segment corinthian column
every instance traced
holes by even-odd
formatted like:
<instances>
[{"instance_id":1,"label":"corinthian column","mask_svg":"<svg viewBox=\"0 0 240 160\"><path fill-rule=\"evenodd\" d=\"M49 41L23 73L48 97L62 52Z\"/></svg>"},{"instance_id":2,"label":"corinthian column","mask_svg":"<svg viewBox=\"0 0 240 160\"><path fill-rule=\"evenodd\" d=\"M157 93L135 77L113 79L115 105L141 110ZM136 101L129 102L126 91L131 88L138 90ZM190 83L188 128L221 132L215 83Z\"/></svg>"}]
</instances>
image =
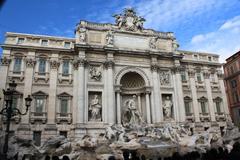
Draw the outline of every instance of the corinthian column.
<instances>
[{"instance_id":1,"label":"corinthian column","mask_svg":"<svg viewBox=\"0 0 240 160\"><path fill-rule=\"evenodd\" d=\"M56 90L57 84L58 72L58 68L60 64L55 58L57 55L58 54L53 54L54 58L53 57L50 61L50 72L49 87L49 102L48 106L47 111L48 124L55 124L56 106L56 94L57 88Z\"/></svg>"},{"instance_id":2,"label":"corinthian column","mask_svg":"<svg viewBox=\"0 0 240 160\"><path fill-rule=\"evenodd\" d=\"M188 73L190 81L190 87L192 95L193 108L195 119L196 122L200 122L199 111L199 109L197 97L197 93L195 79L195 71L193 70L189 70L189 73Z\"/></svg>"},{"instance_id":3,"label":"corinthian column","mask_svg":"<svg viewBox=\"0 0 240 160\"><path fill-rule=\"evenodd\" d=\"M85 58L81 58L81 56L78 60L78 65L79 63L78 70L78 95L77 93L78 98L77 101L78 99L77 114L77 123L84 123L85 121L85 98L86 100L85 91L85 74L84 67L85 69L86 60ZM85 51L81 51L79 52L84 52L84 53L81 54L85 54L85 53Z\"/></svg>"},{"instance_id":4,"label":"corinthian column","mask_svg":"<svg viewBox=\"0 0 240 160\"><path fill-rule=\"evenodd\" d=\"M29 58L26 58L25 60L26 64L25 75L24 94L24 97L28 97L27 96L32 94L32 89L33 77L34 67L36 62L35 59L35 51L30 51L29 50L28 55ZM20 121L24 124L28 124L29 122L29 112L26 114L28 115L22 116L22 121ZM33 109L34 105L34 104L33 101L31 106ZM23 101L23 106L25 106L25 101ZM25 110L24 108L23 112Z\"/></svg>"},{"instance_id":5,"label":"corinthian column","mask_svg":"<svg viewBox=\"0 0 240 160\"><path fill-rule=\"evenodd\" d=\"M107 107L108 115L107 113L108 119L108 123L110 124L114 124L116 121L116 117L115 100L115 96L113 84L113 67L114 63L113 60L108 60L104 63L105 65L105 67L107 71L107 84L105 84L107 89Z\"/></svg>"},{"instance_id":6,"label":"corinthian column","mask_svg":"<svg viewBox=\"0 0 240 160\"><path fill-rule=\"evenodd\" d=\"M162 103L162 99L160 91L159 79L158 74L158 66L156 65L152 65L151 68L152 72L153 86L154 105L152 108L151 112L152 116L152 119L153 123L162 122L163 120L163 116Z\"/></svg>"},{"instance_id":7,"label":"corinthian column","mask_svg":"<svg viewBox=\"0 0 240 160\"><path fill-rule=\"evenodd\" d=\"M211 87L210 81L209 76L210 78L210 73L207 71L205 71L204 74L204 79L206 87L207 92L208 104L209 111L210 113L211 121L216 121L214 107L212 92Z\"/></svg>"}]
</instances>

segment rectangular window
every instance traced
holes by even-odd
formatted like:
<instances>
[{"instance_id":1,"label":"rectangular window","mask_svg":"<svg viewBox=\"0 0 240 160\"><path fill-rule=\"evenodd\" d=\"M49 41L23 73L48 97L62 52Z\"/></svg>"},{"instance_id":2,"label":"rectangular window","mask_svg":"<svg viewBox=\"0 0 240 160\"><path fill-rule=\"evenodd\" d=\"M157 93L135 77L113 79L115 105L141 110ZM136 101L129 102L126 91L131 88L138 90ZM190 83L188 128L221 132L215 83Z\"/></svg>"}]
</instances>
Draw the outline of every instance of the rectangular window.
<instances>
[{"instance_id":1,"label":"rectangular window","mask_svg":"<svg viewBox=\"0 0 240 160\"><path fill-rule=\"evenodd\" d=\"M212 57L208 57L208 61L212 61Z\"/></svg>"},{"instance_id":2,"label":"rectangular window","mask_svg":"<svg viewBox=\"0 0 240 160\"><path fill-rule=\"evenodd\" d=\"M41 45L43 46L47 46L48 44L48 40L42 40Z\"/></svg>"},{"instance_id":3,"label":"rectangular window","mask_svg":"<svg viewBox=\"0 0 240 160\"><path fill-rule=\"evenodd\" d=\"M61 99L60 113L63 115L67 113L68 113L68 100L66 99Z\"/></svg>"},{"instance_id":4,"label":"rectangular window","mask_svg":"<svg viewBox=\"0 0 240 160\"><path fill-rule=\"evenodd\" d=\"M65 48L70 48L70 42L65 42L64 45Z\"/></svg>"},{"instance_id":5,"label":"rectangular window","mask_svg":"<svg viewBox=\"0 0 240 160\"><path fill-rule=\"evenodd\" d=\"M63 61L63 67L62 65L63 74L64 76L68 76L69 74L69 61Z\"/></svg>"},{"instance_id":6,"label":"rectangular window","mask_svg":"<svg viewBox=\"0 0 240 160\"><path fill-rule=\"evenodd\" d=\"M41 144L41 131L34 131L33 134L33 141L34 141L36 146L40 146Z\"/></svg>"},{"instance_id":7,"label":"rectangular window","mask_svg":"<svg viewBox=\"0 0 240 160\"><path fill-rule=\"evenodd\" d=\"M216 101L216 109L217 113L221 113L221 102L220 101Z\"/></svg>"},{"instance_id":8,"label":"rectangular window","mask_svg":"<svg viewBox=\"0 0 240 160\"><path fill-rule=\"evenodd\" d=\"M187 116L190 115L191 112L190 107L190 102L188 101L186 101L184 102L185 106L185 111Z\"/></svg>"},{"instance_id":9,"label":"rectangular window","mask_svg":"<svg viewBox=\"0 0 240 160\"><path fill-rule=\"evenodd\" d=\"M203 114L208 112L206 110L205 102L201 101L203 102L200 102L201 106L201 110Z\"/></svg>"},{"instance_id":10,"label":"rectangular window","mask_svg":"<svg viewBox=\"0 0 240 160\"><path fill-rule=\"evenodd\" d=\"M181 77L182 81L186 81L186 75L185 71L182 71L181 73Z\"/></svg>"},{"instance_id":11,"label":"rectangular window","mask_svg":"<svg viewBox=\"0 0 240 160\"><path fill-rule=\"evenodd\" d=\"M202 81L201 74L202 73L198 72L196 73L197 79L197 81L200 82Z\"/></svg>"},{"instance_id":12,"label":"rectangular window","mask_svg":"<svg viewBox=\"0 0 240 160\"><path fill-rule=\"evenodd\" d=\"M231 80L231 86L232 88L236 88L237 86L237 82L234 78L234 80Z\"/></svg>"},{"instance_id":13,"label":"rectangular window","mask_svg":"<svg viewBox=\"0 0 240 160\"><path fill-rule=\"evenodd\" d=\"M215 82L215 75L214 74L210 74L210 76L211 82Z\"/></svg>"},{"instance_id":14,"label":"rectangular window","mask_svg":"<svg viewBox=\"0 0 240 160\"><path fill-rule=\"evenodd\" d=\"M234 91L233 94L233 99L234 103L240 102L239 101L238 92L236 91Z\"/></svg>"},{"instance_id":15,"label":"rectangular window","mask_svg":"<svg viewBox=\"0 0 240 160\"><path fill-rule=\"evenodd\" d=\"M40 59L39 62L39 74L45 74L46 70L46 60L44 59Z\"/></svg>"},{"instance_id":16,"label":"rectangular window","mask_svg":"<svg viewBox=\"0 0 240 160\"><path fill-rule=\"evenodd\" d=\"M42 113L43 112L44 104L44 98L38 97L35 99L35 104L36 102L35 107L36 107L35 110L36 113Z\"/></svg>"},{"instance_id":17,"label":"rectangular window","mask_svg":"<svg viewBox=\"0 0 240 160\"><path fill-rule=\"evenodd\" d=\"M67 138L67 131L61 131L60 130L59 135L66 137L64 138Z\"/></svg>"},{"instance_id":18,"label":"rectangular window","mask_svg":"<svg viewBox=\"0 0 240 160\"><path fill-rule=\"evenodd\" d=\"M17 44L21 44L24 43L24 38L18 38Z\"/></svg>"},{"instance_id":19,"label":"rectangular window","mask_svg":"<svg viewBox=\"0 0 240 160\"><path fill-rule=\"evenodd\" d=\"M14 73L20 73L21 71L21 67L22 59L20 58L15 58L14 69L13 68Z\"/></svg>"}]
</instances>

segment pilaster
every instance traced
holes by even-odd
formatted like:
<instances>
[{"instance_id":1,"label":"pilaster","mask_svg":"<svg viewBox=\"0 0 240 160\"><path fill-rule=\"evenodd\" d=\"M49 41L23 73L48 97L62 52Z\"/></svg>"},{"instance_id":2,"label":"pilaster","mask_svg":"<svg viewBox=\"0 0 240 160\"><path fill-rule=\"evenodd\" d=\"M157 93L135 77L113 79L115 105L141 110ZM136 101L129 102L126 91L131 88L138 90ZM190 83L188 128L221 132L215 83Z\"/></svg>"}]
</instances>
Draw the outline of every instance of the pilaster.
<instances>
[{"instance_id":1,"label":"pilaster","mask_svg":"<svg viewBox=\"0 0 240 160\"><path fill-rule=\"evenodd\" d=\"M78 99L77 113L76 118L77 116L77 123L85 123L85 98L86 100L85 91L86 88L85 83L85 66L87 62L87 60L85 58L85 51L81 50L83 51L79 51L78 66L78 95L77 93L78 98L77 101Z\"/></svg>"},{"instance_id":2,"label":"pilaster","mask_svg":"<svg viewBox=\"0 0 240 160\"><path fill-rule=\"evenodd\" d=\"M56 96L57 86L58 72L58 68L60 64L58 61L58 53L53 53L51 58L50 61L50 71L49 88L49 101L47 111L47 119L48 119L47 123L50 125L55 124L56 110L56 100L57 102Z\"/></svg>"},{"instance_id":3,"label":"pilaster","mask_svg":"<svg viewBox=\"0 0 240 160\"><path fill-rule=\"evenodd\" d=\"M200 122L199 111L199 109L197 97L197 93L195 79L195 71L191 69L188 71L188 73L190 81L190 87L192 96L193 108L195 119L196 122Z\"/></svg>"},{"instance_id":4,"label":"pilaster","mask_svg":"<svg viewBox=\"0 0 240 160\"><path fill-rule=\"evenodd\" d=\"M29 51L28 54L27 58L25 60L26 67L25 72L25 77L24 90L24 94L23 96L24 98L27 97L27 96L32 94L32 85L33 81L34 67L36 63L35 58L35 51ZM21 123L25 124L29 124L29 112L26 114L28 115L22 116L22 120ZM22 112L26 111L25 110L25 101L23 101L23 108ZM31 107L34 107L34 102L32 102Z\"/></svg>"},{"instance_id":5,"label":"pilaster","mask_svg":"<svg viewBox=\"0 0 240 160\"><path fill-rule=\"evenodd\" d=\"M209 111L210 113L211 121L216 121L215 114L213 99L211 87L210 78L209 80L210 74L208 71L206 71L202 74L204 75L204 79L206 87L207 92L208 104Z\"/></svg>"},{"instance_id":6,"label":"pilaster","mask_svg":"<svg viewBox=\"0 0 240 160\"><path fill-rule=\"evenodd\" d=\"M162 103L162 99L160 91L160 87L158 73L158 68L159 68L156 64L152 64L151 67L152 72L153 86L154 105L153 107L152 105L151 115L152 113L152 119L153 123L155 123L162 122L163 120L163 114Z\"/></svg>"},{"instance_id":7,"label":"pilaster","mask_svg":"<svg viewBox=\"0 0 240 160\"><path fill-rule=\"evenodd\" d=\"M116 121L116 115L115 100L115 96L113 84L113 65L114 67L113 55L112 53L108 53L107 57L107 61L104 64L107 71L107 84L105 84L107 88L107 93L106 93L108 97L107 101L108 105L107 104L108 115L107 113L108 117L108 123L110 124L114 124Z\"/></svg>"}]
</instances>

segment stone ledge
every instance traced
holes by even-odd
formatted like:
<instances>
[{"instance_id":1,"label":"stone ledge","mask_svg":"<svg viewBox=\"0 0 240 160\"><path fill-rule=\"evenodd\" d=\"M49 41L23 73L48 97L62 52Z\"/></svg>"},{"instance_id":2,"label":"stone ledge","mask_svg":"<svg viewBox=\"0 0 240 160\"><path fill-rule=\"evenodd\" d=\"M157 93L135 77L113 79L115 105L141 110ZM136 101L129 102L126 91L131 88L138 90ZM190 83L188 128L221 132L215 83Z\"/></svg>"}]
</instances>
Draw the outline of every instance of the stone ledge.
<instances>
[{"instance_id":1,"label":"stone ledge","mask_svg":"<svg viewBox=\"0 0 240 160\"><path fill-rule=\"evenodd\" d=\"M47 124L44 130L47 131L57 131L57 127L56 124Z\"/></svg>"}]
</instances>

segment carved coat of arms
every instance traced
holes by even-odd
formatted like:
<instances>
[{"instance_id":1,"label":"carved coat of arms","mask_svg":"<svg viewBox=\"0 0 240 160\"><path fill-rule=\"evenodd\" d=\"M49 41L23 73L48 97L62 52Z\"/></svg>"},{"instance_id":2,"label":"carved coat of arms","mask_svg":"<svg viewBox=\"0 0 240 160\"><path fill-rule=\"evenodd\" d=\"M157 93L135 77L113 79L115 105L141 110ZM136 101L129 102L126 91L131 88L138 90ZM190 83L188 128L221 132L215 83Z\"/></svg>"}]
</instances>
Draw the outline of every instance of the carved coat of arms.
<instances>
[{"instance_id":1,"label":"carved coat of arms","mask_svg":"<svg viewBox=\"0 0 240 160\"><path fill-rule=\"evenodd\" d=\"M136 15L136 13L133 8L126 8L123 15L121 14L117 14L112 17L115 17L116 18L115 22L119 29L124 29L128 31L142 31L143 29L143 23L145 20L145 19L141 17Z\"/></svg>"}]
</instances>

